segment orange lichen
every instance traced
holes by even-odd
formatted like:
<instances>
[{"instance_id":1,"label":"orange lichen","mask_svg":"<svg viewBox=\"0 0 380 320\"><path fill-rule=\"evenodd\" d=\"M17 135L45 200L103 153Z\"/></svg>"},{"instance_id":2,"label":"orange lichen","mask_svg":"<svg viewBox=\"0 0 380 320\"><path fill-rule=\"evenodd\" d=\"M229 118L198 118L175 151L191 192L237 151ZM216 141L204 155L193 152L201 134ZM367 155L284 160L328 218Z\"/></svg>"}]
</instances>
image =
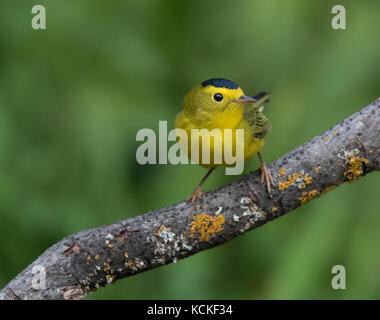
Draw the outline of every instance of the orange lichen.
<instances>
[{"instance_id":1,"label":"orange lichen","mask_svg":"<svg viewBox=\"0 0 380 320\"><path fill-rule=\"evenodd\" d=\"M158 235L162 232L160 231L162 231L167 228L163 225L162 225L155 234Z\"/></svg>"},{"instance_id":2,"label":"orange lichen","mask_svg":"<svg viewBox=\"0 0 380 320\"><path fill-rule=\"evenodd\" d=\"M98 260L99 259L99 255L96 255L95 258L95 260Z\"/></svg>"},{"instance_id":3,"label":"orange lichen","mask_svg":"<svg viewBox=\"0 0 380 320\"><path fill-rule=\"evenodd\" d=\"M316 166L318 167L314 168L314 172L316 173L320 173L319 172L321 168L321 166Z\"/></svg>"},{"instance_id":4,"label":"orange lichen","mask_svg":"<svg viewBox=\"0 0 380 320\"><path fill-rule=\"evenodd\" d=\"M292 184L297 183L297 187L300 189L304 189L308 185L312 183L312 177L310 177L307 173L305 174L302 169L301 173L295 173L291 176L292 175L288 175L287 181L279 182L278 187L278 189L282 191L290 187Z\"/></svg>"},{"instance_id":5,"label":"orange lichen","mask_svg":"<svg viewBox=\"0 0 380 320\"><path fill-rule=\"evenodd\" d=\"M301 204L304 204L317 197L321 194L320 193L318 190L315 189L308 192L303 192L302 195L304 197L300 199Z\"/></svg>"},{"instance_id":6,"label":"orange lichen","mask_svg":"<svg viewBox=\"0 0 380 320\"><path fill-rule=\"evenodd\" d=\"M326 141L328 140L328 137L324 137L323 140Z\"/></svg>"},{"instance_id":7,"label":"orange lichen","mask_svg":"<svg viewBox=\"0 0 380 320\"><path fill-rule=\"evenodd\" d=\"M330 186L326 188L322 191L322 194L325 194L333 190L334 188L335 190L335 186Z\"/></svg>"},{"instance_id":8,"label":"orange lichen","mask_svg":"<svg viewBox=\"0 0 380 320\"><path fill-rule=\"evenodd\" d=\"M363 164L367 164L368 160L364 158L358 157L353 157L349 159L347 163L348 163L349 168L345 173L344 171L344 176L346 176L348 181L351 182L355 180L358 180L361 175L363 174L363 170L362 168Z\"/></svg>"},{"instance_id":9,"label":"orange lichen","mask_svg":"<svg viewBox=\"0 0 380 320\"><path fill-rule=\"evenodd\" d=\"M194 237L196 231L199 235L199 241L208 241L211 236L218 232L223 230L222 226L225 222L224 215L217 213L216 212L215 217L210 216L205 213L201 213L203 214L196 215L191 223L190 237Z\"/></svg>"},{"instance_id":10,"label":"orange lichen","mask_svg":"<svg viewBox=\"0 0 380 320\"><path fill-rule=\"evenodd\" d=\"M283 176L286 172L286 169L285 168L281 168L277 176L279 177Z\"/></svg>"},{"instance_id":11,"label":"orange lichen","mask_svg":"<svg viewBox=\"0 0 380 320\"><path fill-rule=\"evenodd\" d=\"M272 212L277 212L278 210L278 208L276 207L272 207L271 211L272 209Z\"/></svg>"},{"instance_id":12,"label":"orange lichen","mask_svg":"<svg viewBox=\"0 0 380 320\"><path fill-rule=\"evenodd\" d=\"M134 258L134 259L124 263L125 268L127 269L131 269L132 271L136 271L140 268L144 268L144 262L138 258Z\"/></svg>"},{"instance_id":13,"label":"orange lichen","mask_svg":"<svg viewBox=\"0 0 380 320\"><path fill-rule=\"evenodd\" d=\"M279 190L283 191L284 190L290 187L290 185L296 181L298 177L299 178L301 178L303 176L299 173L294 173L293 176L290 176L289 174L287 181L281 182L278 185Z\"/></svg>"},{"instance_id":14,"label":"orange lichen","mask_svg":"<svg viewBox=\"0 0 380 320\"><path fill-rule=\"evenodd\" d=\"M305 181L305 186L312 183L312 177L306 175L303 177L304 183Z\"/></svg>"},{"instance_id":15,"label":"orange lichen","mask_svg":"<svg viewBox=\"0 0 380 320\"><path fill-rule=\"evenodd\" d=\"M106 267L103 268L104 272L108 272L111 268L107 263L104 263L104 266Z\"/></svg>"}]
</instances>

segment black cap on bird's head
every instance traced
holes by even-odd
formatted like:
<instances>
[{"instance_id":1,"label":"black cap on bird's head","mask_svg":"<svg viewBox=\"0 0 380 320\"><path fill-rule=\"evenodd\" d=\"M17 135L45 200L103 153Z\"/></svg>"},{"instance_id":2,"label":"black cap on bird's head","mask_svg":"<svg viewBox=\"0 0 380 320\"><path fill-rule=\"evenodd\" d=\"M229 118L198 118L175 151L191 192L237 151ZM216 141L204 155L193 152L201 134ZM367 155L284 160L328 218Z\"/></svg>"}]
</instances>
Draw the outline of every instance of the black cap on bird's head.
<instances>
[{"instance_id":1,"label":"black cap on bird's head","mask_svg":"<svg viewBox=\"0 0 380 320\"><path fill-rule=\"evenodd\" d=\"M203 87L211 86L217 88L222 88L235 90L238 89L241 91L240 86L236 83L230 80L223 78L212 78L202 82L201 85ZM237 98L230 101L230 102L234 102L239 104L243 104L247 103L256 102L257 100L251 97L249 97L243 94ZM219 101L221 100L216 100Z\"/></svg>"},{"instance_id":2,"label":"black cap on bird's head","mask_svg":"<svg viewBox=\"0 0 380 320\"><path fill-rule=\"evenodd\" d=\"M215 87L221 87L231 89L235 89L239 88L239 85L234 82L233 81L222 78L213 78L203 81L201 85L204 87L210 85L211 85Z\"/></svg>"}]
</instances>

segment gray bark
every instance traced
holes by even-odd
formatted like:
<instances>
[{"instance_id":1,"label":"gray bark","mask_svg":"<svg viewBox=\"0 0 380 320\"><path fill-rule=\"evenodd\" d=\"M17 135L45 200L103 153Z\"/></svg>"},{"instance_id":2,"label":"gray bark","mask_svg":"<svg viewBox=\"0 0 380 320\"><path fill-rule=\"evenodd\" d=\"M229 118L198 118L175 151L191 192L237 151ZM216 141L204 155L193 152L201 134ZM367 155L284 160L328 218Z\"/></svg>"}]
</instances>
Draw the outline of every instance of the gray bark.
<instances>
[{"instance_id":1,"label":"gray bark","mask_svg":"<svg viewBox=\"0 0 380 320\"><path fill-rule=\"evenodd\" d=\"M220 245L291 211L346 181L350 182L372 171L380 169L380 98L374 102L320 135L268 165L274 179L275 186L269 195L260 179L260 171L254 171L213 191L205 193L202 199L193 204L185 201L132 218L71 235L49 248L36 260L5 286L0 292L0 299L81 299L89 292L108 283L188 257L200 251ZM41 274L36 274L41 266L46 273L46 288L41 288L42 283L33 283ZM255 195L258 200L252 201Z\"/></svg>"}]
</instances>

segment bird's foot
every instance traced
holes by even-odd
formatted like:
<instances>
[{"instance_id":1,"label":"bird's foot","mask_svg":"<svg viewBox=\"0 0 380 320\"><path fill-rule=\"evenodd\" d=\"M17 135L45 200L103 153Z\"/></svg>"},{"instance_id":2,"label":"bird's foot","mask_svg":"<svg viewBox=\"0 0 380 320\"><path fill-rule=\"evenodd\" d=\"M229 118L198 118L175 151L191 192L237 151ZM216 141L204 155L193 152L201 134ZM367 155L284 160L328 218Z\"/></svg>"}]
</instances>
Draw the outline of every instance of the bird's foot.
<instances>
[{"instance_id":1,"label":"bird's foot","mask_svg":"<svg viewBox=\"0 0 380 320\"><path fill-rule=\"evenodd\" d=\"M201 198L204 192L202 190L200 185L198 185L194 190L194 192L189 196L187 200L192 202L194 204L196 200Z\"/></svg>"},{"instance_id":2,"label":"bird's foot","mask_svg":"<svg viewBox=\"0 0 380 320\"><path fill-rule=\"evenodd\" d=\"M261 164L261 182L263 183L265 182L267 187L267 191L270 192L271 192L271 186L273 186L275 185L273 181L273 179L269 170L266 165L264 161L262 161Z\"/></svg>"}]
</instances>

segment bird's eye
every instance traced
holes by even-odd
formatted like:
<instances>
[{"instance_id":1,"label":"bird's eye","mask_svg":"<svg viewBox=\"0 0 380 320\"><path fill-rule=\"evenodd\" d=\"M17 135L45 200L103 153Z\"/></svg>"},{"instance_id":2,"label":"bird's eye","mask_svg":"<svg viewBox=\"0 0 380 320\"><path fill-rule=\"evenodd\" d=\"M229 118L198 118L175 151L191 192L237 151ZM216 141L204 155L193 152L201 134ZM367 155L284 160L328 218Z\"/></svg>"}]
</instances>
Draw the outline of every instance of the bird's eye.
<instances>
[{"instance_id":1,"label":"bird's eye","mask_svg":"<svg viewBox=\"0 0 380 320\"><path fill-rule=\"evenodd\" d=\"M213 97L215 101L219 102L223 100L223 95L219 93L215 93Z\"/></svg>"}]
</instances>

